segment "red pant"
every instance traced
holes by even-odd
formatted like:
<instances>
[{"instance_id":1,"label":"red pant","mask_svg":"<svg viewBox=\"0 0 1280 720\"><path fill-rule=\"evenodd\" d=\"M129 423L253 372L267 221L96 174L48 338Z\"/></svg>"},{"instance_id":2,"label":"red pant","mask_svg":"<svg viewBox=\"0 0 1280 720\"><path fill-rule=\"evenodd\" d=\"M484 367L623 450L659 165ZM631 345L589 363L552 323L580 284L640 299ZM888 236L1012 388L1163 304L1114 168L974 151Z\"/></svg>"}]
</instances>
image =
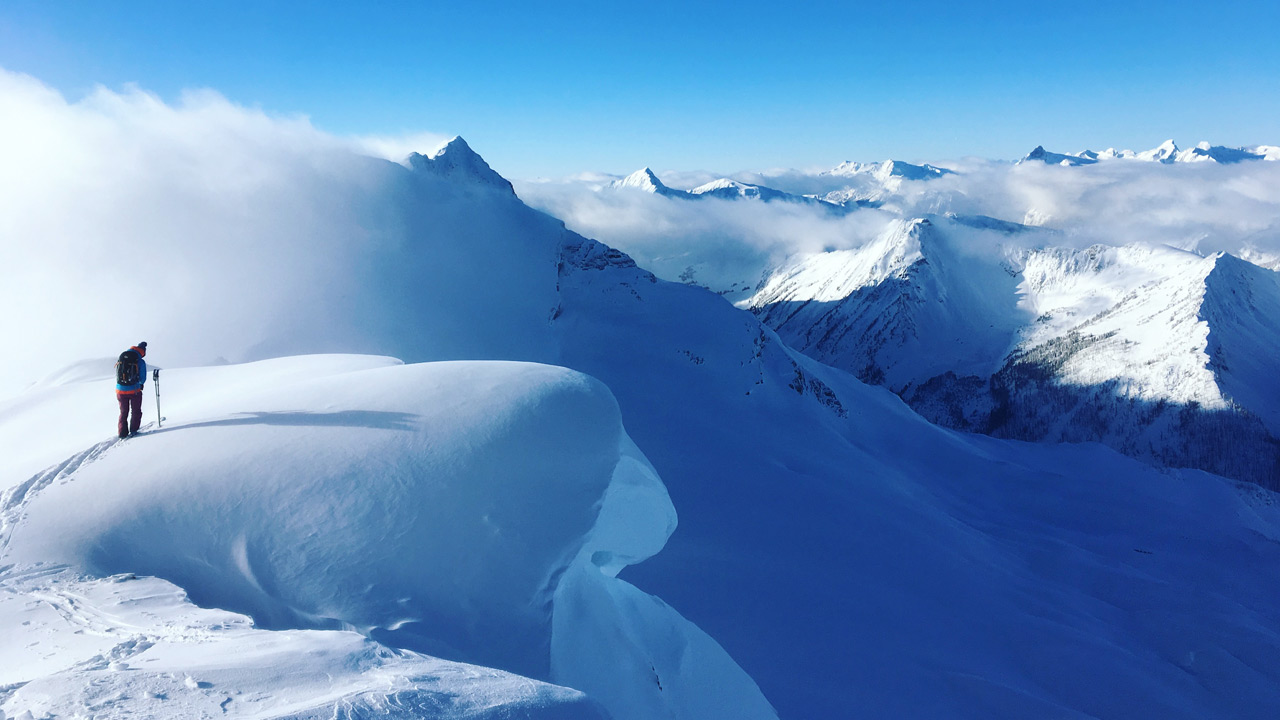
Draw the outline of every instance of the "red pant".
<instances>
[{"instance_id":1,"label":"red pant","mask_svg":"<svg viewBox=\"0 0 1280 720\"><path fill-rule=\"evenodd\" d=\"M118 423L118 436L123 437L138 430L141 422L143 392L139 391L131 393L117 395L120 411ZM132 416L130 419L130 411L132 411Z\"/></svg>"}]
</instances>

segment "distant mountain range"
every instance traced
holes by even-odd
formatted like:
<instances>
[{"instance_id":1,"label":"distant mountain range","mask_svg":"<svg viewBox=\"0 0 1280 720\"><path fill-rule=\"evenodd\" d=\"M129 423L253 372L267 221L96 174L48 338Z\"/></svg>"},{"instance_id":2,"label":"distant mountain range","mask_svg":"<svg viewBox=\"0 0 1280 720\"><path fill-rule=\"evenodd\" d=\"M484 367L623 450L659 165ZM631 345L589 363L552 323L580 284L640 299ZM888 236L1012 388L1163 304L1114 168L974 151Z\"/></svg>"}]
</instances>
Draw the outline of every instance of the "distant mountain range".
<instances>
[{"instance_id":1,"label":"distant mountain range","mask_svg":"<svg viewBox=\"0 0 1280 720\"><path fill-rule=\"evenodd\" d=\"M650 168L646 167L608 185L609 189L622 190L636 190L673 198L696 200L711 198L725 200L752 200L766 202L776 201L837 207L839 203L828 203L818 198L793 194L760 185L746 183L726 178L720 178L688 190L673 189L665 185Z\"/></svg>"},{"instance_id":2,"label":"distant mountain range","mask_svg":"<svg viewBox=\"0 0 1280 720\"><path fill-rule=\"evenodd\" d=\"M1030 162L1042 162L1046 164L1070 166L1089 165L1110 160L1122 159L1166 163L1205 162L1234 163L1252 160L1280 161L1280 146L1260 145L1236 148L1212 145L1204 140L1188 150L1181 150L1171 138L1155 148L1141 152L1110 148L1098 152L1087 150L1072 154L1066 154L1047 151L1043 146L1038 146L1020 160L1018 164Z\"/></svg>"},{"instance_id":3,"label":"distant mountain range","mask_svg":"<svg viewBox=\"0 0 1280 720\"><path fill-rule=\"evenodd\" d=\"M831 210L847 210L877 205L882 197L898 190L903 180L924 181L952 174L951 170L928 165L919 165L893 160L888 160L880 163L860 163L847 161L830 170L821 172L818 176L849 181L849 185L840 189L813 195L791 193L758 184L744 182L725 177L714 180L688 190L673 189L664 184L650 168L643 168L623 178L610 182L607 188L617 190L637 190L672 198L691 199L755 200L765 202L787 202L811 205Z\"/></svg>"}]
</instances>

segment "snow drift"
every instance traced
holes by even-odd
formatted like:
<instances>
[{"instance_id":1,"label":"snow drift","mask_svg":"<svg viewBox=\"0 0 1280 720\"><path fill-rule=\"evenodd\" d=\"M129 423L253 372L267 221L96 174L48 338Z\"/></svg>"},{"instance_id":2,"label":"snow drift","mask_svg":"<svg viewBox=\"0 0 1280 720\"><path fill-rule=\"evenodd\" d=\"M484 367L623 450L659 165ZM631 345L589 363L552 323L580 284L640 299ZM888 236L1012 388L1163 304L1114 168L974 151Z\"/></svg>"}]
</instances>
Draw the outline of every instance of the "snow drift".
<instances>
[{"instance_id":1,"label":"snow drift","mask_svg":"<svg viewBox=\"0 0 1280 720\"><path fill-rule=\"evenodd\" d=\"M261 629L351 629L389 645L567 684L603 701L614 717L704 717L716 705L729 717L773 715L753 684L711 640L668 608L613 577L621 568L658 552L675 526L675 513L657 474L625 435L613 397L601 383L567 369L511 362L403 365L385 358L322 356L168 372L162 379L173 402L165 414L181 419L131 440L102 442L61 464L20 482L6 469L2 562L26 568L54 562L100 578L129 572L163 578L183 588L197 604L248 614ZM22 403L40 405L43 394L73 395L81 407L91 407L103 383L90 381L27 392ZM626 645L606 639L619 631L633 637ZM690 658L666 656L673 642ZM667 694L647 679L658 672Z\"/></svg>"}]
</instances>

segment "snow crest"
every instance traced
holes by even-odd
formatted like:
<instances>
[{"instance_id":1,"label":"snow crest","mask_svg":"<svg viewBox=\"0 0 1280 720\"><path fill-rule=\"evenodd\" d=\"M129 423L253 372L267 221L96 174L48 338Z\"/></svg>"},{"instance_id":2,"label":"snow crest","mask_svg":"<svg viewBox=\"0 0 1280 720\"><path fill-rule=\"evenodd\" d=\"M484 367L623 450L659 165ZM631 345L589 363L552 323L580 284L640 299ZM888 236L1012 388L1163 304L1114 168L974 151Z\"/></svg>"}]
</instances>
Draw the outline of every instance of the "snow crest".
<instances>
[{"instance_id":1,"label":"snow crest","mask_svg":"<svg viewBox=\"0 0 1280 720\"><path fill-rule=\"evenodd\" d=\"M267 630L353 630L384 645L559 682L575 682L590 696L644 698L648 707L667 706L671 699L617 662L589 663L579 650L605 631L645 636L651 622L668 629L662 638L700 649L697 672L755 687L720 648L671 609L644 610L656 600L614 578L618 571L659 551L676 525L675 511L658 476L622 429L618 408L607 387L585 375L559 367L513 362L456 362L404 365L377 358L320 355L166 373L166 389L176 400L165 414L179 419L128 441L103 443L29 480L6 478L4 564L55 563L95 577L131 574L156 576L183 588L197 604L243 613ZM627 658L660 665L661 642L628 644ZM78 390L86 405L102 388L87 382L43 392ZM666 682L685 694L702 692L672 669ZM757 692L745 701L759 718L773 715ZM614 718L645 717L623 705L611 705Z\"/></svg>"}]
</instances>

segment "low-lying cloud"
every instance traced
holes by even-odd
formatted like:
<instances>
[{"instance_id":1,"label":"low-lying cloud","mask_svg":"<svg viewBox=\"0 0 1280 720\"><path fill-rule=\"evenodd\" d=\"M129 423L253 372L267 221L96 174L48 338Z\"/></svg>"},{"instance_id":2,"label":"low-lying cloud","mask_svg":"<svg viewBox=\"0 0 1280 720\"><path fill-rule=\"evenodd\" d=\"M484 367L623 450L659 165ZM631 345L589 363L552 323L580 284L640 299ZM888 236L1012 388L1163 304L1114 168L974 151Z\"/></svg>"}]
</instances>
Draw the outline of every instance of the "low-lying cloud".
<instances>
[{"instance_id":1,"label":"low-lying cloud","mask_svg":"<svg viewBox=\"0 0 1280 720\"><path fill-rule=\"evenodd\" d=\"M1009 235L995 231L963 233L975 252L991 252L998 243L1006 246L1159 244L1204 253L1226 251L1272 267L1280 257L1280 162L1252 161L1230 165L1210 163L1162 164L1137 161L1111 161L1081 168L971 160L947 165L958 172L927 181L894 181L886 189L866 173L852 178L806 171L776 171L732 174L733 179L797 193L820 194L851 186L882 201L879 209L861 209L842 216L812 206L780 202L702 200L693 202L634 191L602 189L602 183L574 181L516 184L525 200L565 220L570 228L624 250L665 279L679 279L687 267L694 267L693 279L723 290L732 283L755 283L764 272L791 257L829 250L857 247L873 239L891 219L953 213L1042 226L1059 232ZM679 187L681 180L715 177L715 173L679 173L669 184Z\"/></svg>"},{"instance_id":2,"label":"low-lying cloud","mask_svg":"<svg viewBox=\"0 0 1280 720\"><path fill-rule=\"evenodd\" d=\"M714 288L757 283L763 270L795 254L853 247L878 234L893 217L875 210L845 214L814 205L783 202L734 201L711 198L688 200L629 190L593 190L591 183L570 182L516 183L516 189L525 201L565 221L569 229L626 251L642 266L667 280L691 279Z\"/></svg>"},{"instance_id":3,"label":"low-lying cloud","mask_svg":"<svg viewBox=\"0 0 1280 720\"><path fill-rule=\"evenodd\" d=\"M1164 164L1122 160L1075 168L1037 164L1009 165L989 163L924 184L913 184L913 193L905 199L904 207L912 211L940 204L953 212L989 215L1012 221L1040 223L1063 231L1074 244L1097 242L1119 244L1138 242L1169 245L1203 253L1222 251L1239 253L1250 243L1273 253L1280 248L1280 238L1274 234L1280 220L1280 163L1259 161L1230 164L1202 163ZM935 201L946 194L946 203Z\"/></svg>"}]
</instances>

